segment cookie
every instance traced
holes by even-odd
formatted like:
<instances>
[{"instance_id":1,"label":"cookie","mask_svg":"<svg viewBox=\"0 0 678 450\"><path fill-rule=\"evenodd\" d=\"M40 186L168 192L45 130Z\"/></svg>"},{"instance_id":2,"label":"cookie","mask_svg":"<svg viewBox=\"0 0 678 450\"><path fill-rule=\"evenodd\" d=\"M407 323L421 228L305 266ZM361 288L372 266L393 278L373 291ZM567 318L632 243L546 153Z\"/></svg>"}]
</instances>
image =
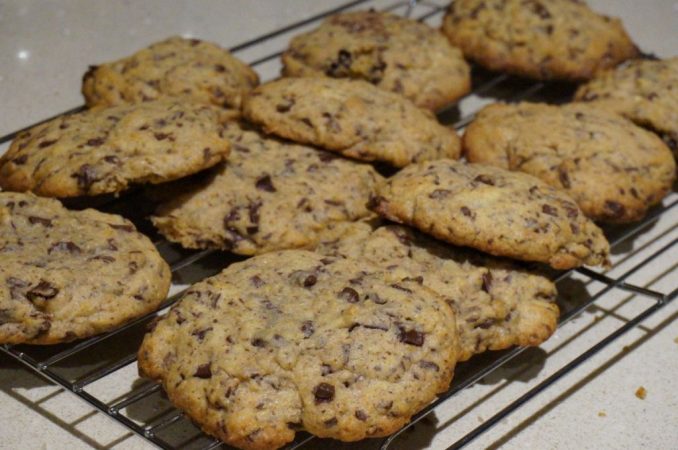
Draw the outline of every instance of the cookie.
<instances>
[{"instance_id":1,"label":"cookie","mask_svg":"<svg viewBox=\"0 0 678 450\"><path fill-rule=\"evenodd\" d=\"M371 166L344 159L330 153L264 136L256 131L244 129L232 122L225 128L225 136L232 142L232 152L227 162L216 169L207 180L188 188L180 195L160 205L152 221L163 235L187 248L219 248L241 254L250 255L276 250L302 247L314 244L318 233L328 225L339 221L356 220L369 214L366 204L375 185L381 178Z\"/></svg>"},{"instance_id":2,"label":"cookie","mask_svg":"<svg viewBox=\"0 0 678 450\"><path fill-rule=\"evenodd\" d=\"M361 260L333 258L302 250L290 250L262 255L232 265L219 274L194 285L145 338L139 351L139 372L162 383L171 401L207 432L229 444L245 449L273 449L293 440L296 430L303 429L315 435L349 441L388 435L407 423L412 415L425 406L449 386L458 351L454 313L440 297L415 281L401 280Z\"/></svg>"},{"instance_id":3,"label":"cookie","mask_svg":"<svg viewBox=\"0 0 678 450\"><path fill-rule=\"evenodd\" d=\"M443 20L442 31L452 43L463 51L465 57L493 71L501 71L542 80L556 79L573 81L590 79L597 70L613 67L624 60L638 56L639 52L624 29L620 20L598 14L590 9L584 2L568 0L455 0L450 6Z\"/></svg>"},{"instance_id":4,"label":"cookie","mask_svg":"<svg viewBox=\"0 0 678 450\"><path fill-rule=\"evenodd\" d=\"M136 103L154 100L181 97L186 100L238 109L245 94L258 84L258 75L246 64L233 56L226 50L212 43L194 39L186 39L179 37L174 37L155 43L126 58L90 67L83 77L82 92L85 98L87 106L111 106L126 103Z\"/></svg>"},{"instance_id":5,"label":"cookie","mask_svg":"<svg viewBox=\"0 0 678 450\"><path fill-rule=\"evenodd\" d=\"M658 203L670 190L674 180L676 167L671 151L656 135L640 128L616 114L583 104L567 104L562 106L522 103L513 105L497 104L484 108L466 130L463 140L464 153L470 162L489 164L534 175L552 186L562 189L578 203L584 214L596 221L613 222L628 222L641 219L650 207Z\"/></svg>"},{"instance_id":6,"label":"cookie","mask_svg":"<svg viewBox=\"0 0 678 450\"><path fill-rule=\"evenodd\" d=\"M36 197L31 194L1 192L0 197L0 307L0 344L53 344L72 341L112 330L130 320L155 310L167 295L171 277L169 268L148 238L137 232L130 222L117 215L105 214L91 209L80 211L68 211L56 200Z\"/></svg>"},{"instance_id":7,"label":"cookie","mask_svg":"<svg viewBox=\"0 0 678 450\"><path fill-rule=\"evenodd\" d=\"M12 143L8 151L0 159L0 187L6 190L31 191L41 196L64 197L94 195L125 191L131 184L160 183L189 175L219 163L229 154L229 143L222 135L222 125L233 114L214 106L175 100L162 100L138 104L94 109L57 118L21 133Z\"/></svg>"},{"instance_id":8,"label":"cookie","mask_svg":"<svg viewBox=\"0 0 678 450\"><path fill-rule=\"evenodd\" d=\"M479 164L466 164L449 160L439 160L409 166L377 186L376 196L372 201L372 208L385 218L413 226L430 235L457 245L472 247L493 255L546 263L557 269L570 269L584 264L593 265L607 264L609 245L602 232L594 223L585 217L575 202L563 192L530 175Z\"/></svg>"},{"instance_id":9,"label":"cookie","mask_svg":"<svg viewBox=\"0 0 678 450\"><path fill-rule=\"evenodd\" d=\"M372 10L350 12L333 15L323 22L317 29L295 36L282 56L283 76L349 78L365 80L383 89L403 95L420 107L435 110L452 103L470 91L470 70L459 49L454 47L436 30L423 23L391 14Z\"/></svg>"},{"instance_id":10,"label":"cookie","mask_svg":"<svg viewBox=\"0 0 678 450\"><path fill-rule=\"evenodd\" d=\"M368 161L382 161L396 167L403 167L413 162L443 158L459 158L460 142L454 130L443 126L428 112L420 109L400 95L382 90L364 81L326 78L285 78L262 85L244 100L243 113L247 119L262 126L265 131L297 142L319 146L352 158Z\"/></svg>"},{"instance_id":11,"label":"cookie","mask_svg":"<svg viewBox=\"0 0 678 450\"><path fill-rule=\"evenodd\" d=\"M455 312L461 351L459 358L460 362L488 350L501 350L515 345L535 347L550 337L557 326L559 311L555 301L557 293L555 286L548 278L520 267L517 263L497 258L468 249L459 248L427 237L423 234L407 227L392 225L375 228L374 224L365 221L339 224L323 236L323 240L316 250L323 254L364 260L391 272L396 278L409 279L435 291L448 302Z\"/></svg>"},{"instance_id":12,"label":"cookie","mask_svg":"<svg viewBox=\"0 0 678 450\"><path fill-rule=\"evenodd\" d=\"M595 106L621 114L640 125L648 128L661 135L678 158L678 57L661 60L634 60L602 73L588 83L579 87L575 95L575 101L588 102Z\"/></svg>"}]
</instances>

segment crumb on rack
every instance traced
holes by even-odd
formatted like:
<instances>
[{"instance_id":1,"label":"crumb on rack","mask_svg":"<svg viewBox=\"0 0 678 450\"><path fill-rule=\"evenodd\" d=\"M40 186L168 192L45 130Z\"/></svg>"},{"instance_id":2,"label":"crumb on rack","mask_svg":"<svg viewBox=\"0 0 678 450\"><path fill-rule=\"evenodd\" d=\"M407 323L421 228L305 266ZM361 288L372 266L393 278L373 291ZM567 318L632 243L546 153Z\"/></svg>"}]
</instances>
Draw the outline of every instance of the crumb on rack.
<instances>
[{"instance_id":1,"label":"crumb on rack","mask_svg":"<svg viewBox=\"0 0 678 450\"><path fill-rule=\"evenodd\" d=\"M644 400L646 397L647 392L645 388L642 386L641 386L636 390L635 395L636 397L642 400Z\"/></svg>"}]
</instances>

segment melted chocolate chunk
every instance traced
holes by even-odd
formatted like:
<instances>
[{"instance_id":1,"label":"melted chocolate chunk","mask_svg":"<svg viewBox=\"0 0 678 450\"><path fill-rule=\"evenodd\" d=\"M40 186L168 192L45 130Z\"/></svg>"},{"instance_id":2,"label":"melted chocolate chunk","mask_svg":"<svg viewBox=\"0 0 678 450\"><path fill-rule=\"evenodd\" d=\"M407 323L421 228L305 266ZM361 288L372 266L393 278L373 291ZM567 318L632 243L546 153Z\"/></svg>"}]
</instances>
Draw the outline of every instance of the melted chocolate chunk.
<instances>
[{"instance_id":1,"label":"melted chocolate chunk","mask_svg":"<svg viewBox=\"0 0 678 450\"><path fill-rule=\"evenodd\" d=\"M554 217L558 217L558 213L556 208L550 205L546 204L545 203L542 207L542 211L543 213Z\"/></svg>"},{"instance_id":2,"label":"melted chocolate chunk","mask_svg":"<svg viewBox=\"0 0 678 450\"><path fill-rule=\"evenodd\" d=\"M205 364L199 365L194 374L194 378L195 377L203 379L208 379L212 377L211 364L212 363L207 363Z\"/></svg>"},{"instance_id":3,"label":"melted chocolate chunk","mask_svg":"<svg viewBox=\"0 0 678 450\"><path fill-rule=\"evenodd\" d=\"M39 224L48 228L52 228L52 220L35 216L29 216L28 219L29 223L34 225L35 224Z\"/></svg>"},{"instance_id":4,"label":"melted chocolate chunk","mask_svg":"<svg viewBox=\"0 0 678 450\"><path fill-rule=\"evenodd\" d=\"M479 174L481 175L476 176L473 181L479 182L488 185L494 186L495 184L494 180L488 175L483 174Z\"/></svg>"},{"instance_id":5,"label":"melted chocolate chunk","mask_svg":"<svg viewBox=\"0 0 678 450\"><path fill-rule=\"evenodd\" d=\"M625 212L625 207L621 204L615 201L607 200L605 203L604 208L606 213L609 217L617 219L623 217Z\"/></svg>"},{"instance_id":6,"label":"melted chocolate chunk","mask_svg":"<svg viewBox=\"0 0 678 450\"><path fill-rule=\"evenodd\" d=\"M366 421L368 417L368 415L363 411L359 409L357 410L355 410L354 415L358 420L362 421Z\"/></svg>"},{"instance_id":7,"label":"melted chocolate chunk","mask_svg":"<svg viewBox=\"0 0 678 450\"><path fill-rule=\"evenodd\" d=\"M81 249L77 245L70 241L66 242L62 241L54 244L48 249L48 255L55 251L66 251L72 254L81 253Z\"/></svg>"},{"instance_id":8,"label":"melted chocolate chunk","mask_svg":"<svg viewBox=\"0 0 678 450\"><path fill-rule=\"evenodd\" d=\"M493 280L492 273L488 271L482 274L482 290L488 293L489 293L492 285Z\"/></svg>"},{"instance_id":9,"label":"melted chocolate chunk","mask_svg":"<svg viewBox=\"0 0 678 450\"><path fill-rule=\"evenodd\" d=\"M76 178L79 189L87 192L95 181L97 181L96 175L96 171L88 164L83 164L76 173L72 174L71 177Z\"/></svg>"},{"instance_id":10,"label":"melted chocolate chunk","mask_svg":"<svg viewBox=\"0 0 678 450\"><path fill-rule=\"evenodd\" d=\"M400 341L407 344L416 346L421 347L424 343L425 337L423 333L413 329L407 329L403 327L399 327L399 337Z\"/></svg>"},{"instance_id":11,"label":"melted chocolate chunk","mask_svg":"<svg viewBox=\"0 0 678 450\"><path fill-rule=\"evenodd\" d=\"M301 330L305 338L309 338L315 331L314 324L312 321L308 320L303 322L301 326Z\"/></svg>"},{"instance_id":12,"label":"melted chocolate chunk","mask_svg":"<svg viewBox=\"0 0 678 450\"><path fill-rule=\"evenodd\" d=\"M263 191L270 192L275 192L277 191L272 182L270 175L265 175L257 179L257 180L255 184L256 188Z\"/></svg>"},{"instance_id":13,"label":"melted chocolate chunk","mask_svg":"<svg viewBox=\"0 0 678 450\"><path fill-rule=\"evenodd\" d=\"M47 300L55 297L59 293L59 289L58 289L53 285L45 280L41 280L39 284L28 291L26 295L29 300L33 301L38 299Z\"/></svg>"},{"instance_id":14,"label":"melted chocolate chunk","mask_svg":"<svg viewBox=\"0 0 678 450\"><path fill-rule=\"evenodd\" d=\"M97 147L102 145L105 141L106 140L102 137L98 137L96 138L90 139L85 143L89 146L92 146Z\"/></svg>"},{"instance_id":15,"label":"melted chocolate chunk","mask_svg":"<svg viewBox=\"0 0 678 450\"><path fill-rule=\"evenodd\" d=\"M313 390L313 392L315 399L315 403L318 404L327 402L331 402L334 398L335 390L334 386L328 383L322 383L318 384Z\"/></svg>"},{"instance_id":16,"label":"melted chocolate chunk","mask_svg":"<svg viewBox=\"0 0 678 450\"><path fill-rule=\"evenodd\" d=\"M349 287L346 287L339 292L338 297L341 299L346 301L350 303L358 303L359 301L359 296L358 292L354 289Z\"/></svg>"},{"instance_id":17,"label":"melted chocolate chunk","mask_svg":"<svg viewBox=\"0 0 678 450\"><path fill-rule=\"evenodd\" d=\"M430 361L423 360L419 362L419 366L424 369L439 371L440 370L439 366L435 363Z\"/></svg>"}]
</instances>

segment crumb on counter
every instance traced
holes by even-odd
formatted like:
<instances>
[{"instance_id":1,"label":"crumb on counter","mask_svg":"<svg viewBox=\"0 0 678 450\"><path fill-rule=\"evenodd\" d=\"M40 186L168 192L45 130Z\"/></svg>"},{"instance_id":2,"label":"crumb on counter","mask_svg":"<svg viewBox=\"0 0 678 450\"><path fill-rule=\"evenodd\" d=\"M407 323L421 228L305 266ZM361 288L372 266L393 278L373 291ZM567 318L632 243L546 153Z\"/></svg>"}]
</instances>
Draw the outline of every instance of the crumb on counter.
<instances>
[{"instance_id":1,"label":"crumb on counter","mask_svg":"<svg viewBox=\"0 0 678 450\"><path fill-rule=\"evenodd\" d=\"M606 417L607 415L605 411L599 411L598 414L599 417Z\"/></svg>"},{"instance_id":2,"label":"crumb on counter","mask_svg":"<svg viewBox=\"0 0 678 450\"><path fill-rule=\"evenodd\" d=\"M636 390L635 395L636 397L642 400L644 400L646 397L647 392L645 388L642 386L641 386Z\"/></svg>"}]
</instances>

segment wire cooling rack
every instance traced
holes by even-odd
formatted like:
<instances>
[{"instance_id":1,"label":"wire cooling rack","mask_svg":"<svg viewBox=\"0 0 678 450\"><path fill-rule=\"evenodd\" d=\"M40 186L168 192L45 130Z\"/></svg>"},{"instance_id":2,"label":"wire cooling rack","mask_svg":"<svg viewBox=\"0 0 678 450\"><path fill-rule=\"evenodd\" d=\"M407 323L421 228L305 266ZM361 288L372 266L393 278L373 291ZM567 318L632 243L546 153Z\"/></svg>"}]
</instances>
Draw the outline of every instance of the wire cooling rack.
<instances>
[{"instance_id":1,"label":"wire cooling rack","mask_svg":"<svg viewBox=\"0 0 678 450\"><path fill-rule=\"evenodd\" d=\"M42 376L77 396L102 413L158 447L208 450L227 446L204 434L168 402L159 384L137 378L135 371L136 354L147 325L158 312L137 319L112 332L72 344L43 347L2 345L0 349ZM672 193L641 222L605 229L615 257L613 267L604 273L584 268L572 271L551 273L561 293L558 301L561 311L560 326L614 294L627 293L632 299L643 298L645 307L626 319L622 325L531 387L465 434L445 444L450 448L461 448L489 429L673 300L678 294L678 219L678 194ZM430 1L381 1L357 0L271 32L231 48L232 52L258 69L259 73L275 76L279 70L279 56L291 36L315 26L326 16L342 11L374 7L436 24L440 22L446 4ZM105 211L120 213L135 221L141 230L151 235L160 252L170 264L173 274L173 287L160 312L177 300L188 285L218 272L241 257L215 251L188 251L173 245L157 236L144 217L150 211L139 207L148 201L138 191L117 198L104 198L96 207ZM439 120L458 129L465 127L480 107L495 100L511 101L528 100L558 103L571 99L572 86L556 83L535 82L487 72L473 68L473 93L438 114ZM452 388L419 413L400 431L381 441L342 447L386 449L396 447L397 440L435 409L518 356L525 348L516 348L498 352L488 352L458 366ZM317 438L300 432L288 449L318 448ZM595 285L594 293L564 297L574 279L584 285ZM131 387L122 392L111 393L107 386L115 375L129 378ZM661 266L648 282L635 282L636 275L651 266ZM22 129L0 138L0 145L10 142ZM658 222L663 224L658 230L652 230ZM82 106L66 112L82 110Z\"/></svg>"}]
</instances>

